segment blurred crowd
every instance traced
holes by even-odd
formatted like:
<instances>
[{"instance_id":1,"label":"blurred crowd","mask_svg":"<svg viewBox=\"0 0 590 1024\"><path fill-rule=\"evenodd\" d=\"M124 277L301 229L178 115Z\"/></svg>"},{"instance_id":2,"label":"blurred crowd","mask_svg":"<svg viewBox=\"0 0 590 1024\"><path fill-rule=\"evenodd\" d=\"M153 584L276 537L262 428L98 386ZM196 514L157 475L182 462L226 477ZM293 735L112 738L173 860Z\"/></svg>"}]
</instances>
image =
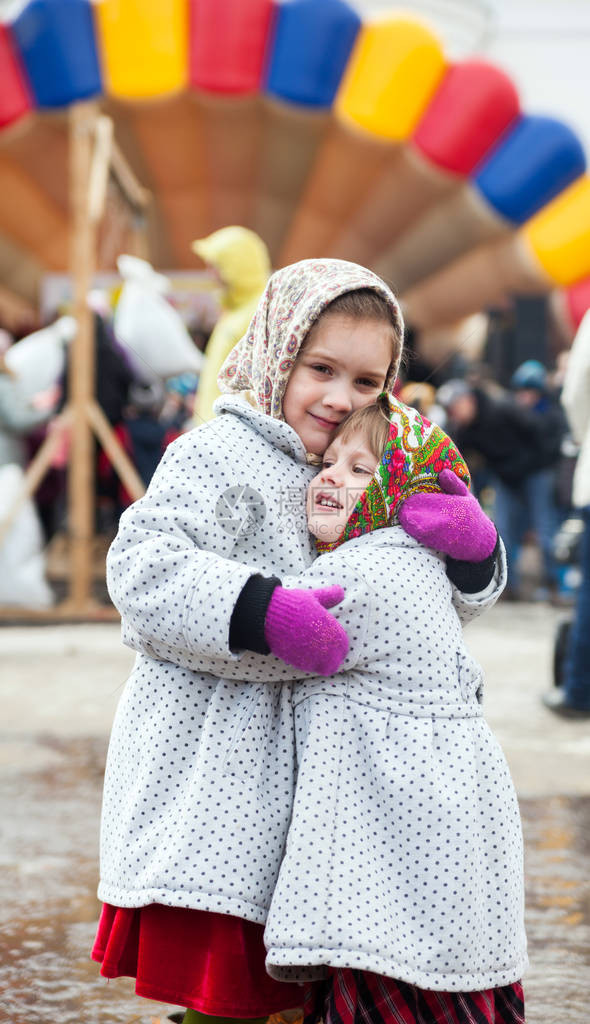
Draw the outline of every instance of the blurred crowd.
<instances>
[{"instance_id":1,"label":"blurred crowd","mask_svg":"<svg viewBox=\"0 0 590 1024\"><path fill-rule=\"evenodd\" d=\"M561 370L551 373L537 360L530 359L522 363L512 374L508 387L504 388L488 376L486 365L469 365L462 376L448 379L437 390L425 383L407 382L402 391L402 397L449 432L466 458L471 470L474 492L493 519L506 546L509 568L508 584L503 596L505 600L549 600L556 604L567 604L572 591L567 576L555 556L555 537L571 511L572 474L576 451L560 399L564 362ZM524 547L533 545L537 547L539 571L533 591L524 584L521 564Z\"/></svg>"},{"instance_id":2,"label":"blurred crowd","mask_svg":"<svg viewBox=\"0 0 590 1024\"><path fill-rule=\"evenodd\" d=\"M191 424L198 379L196 374L186 373L149 383L137 377L123 347L118 344L109 319L94 313L96 398L115 434L135 465L146 486L167 444ZM11 369L9 352L21 343L2 330L0 342L0 469L9 464L26 468L67 402L69 361L66 347L62 373L50 386L31 395L24 386L19 375ZM34 495L46 542L65 525L65 510L67 447L62 446L54 456L51 466ZM130 501L105 454L96 447L95 466L97 526L98 531L114 531L121 511Z\"/></svg>"},{"instance_id":3,"label":"blurred crowd","mask_svg":"<svg viewBox=\"0 0 590 1024\"><path fill-rule=\"evenodd\" d=\"M586 314L570 348L559 348L546 363L534 358L525 359L500 381L493 371L490 355L491 329L482 348L482 361L467 360L456 350L444 368L421 366L419 346L413 338L414 364L426 379L405 382L400 397L445 428L457 444L471 468L473 490L494 521L507 550L508 580L502 600L516 602L522 600L547 601L570 612L558 625L553 652L553 688L544 695L543 702L550 711L567 718L590 718L590 313ZM444 378L436 388L430 382L442 368ZM535 571L526 555L535 552ZM539 350L547 351L539 337Z\"/></svg>"}]
</instances>

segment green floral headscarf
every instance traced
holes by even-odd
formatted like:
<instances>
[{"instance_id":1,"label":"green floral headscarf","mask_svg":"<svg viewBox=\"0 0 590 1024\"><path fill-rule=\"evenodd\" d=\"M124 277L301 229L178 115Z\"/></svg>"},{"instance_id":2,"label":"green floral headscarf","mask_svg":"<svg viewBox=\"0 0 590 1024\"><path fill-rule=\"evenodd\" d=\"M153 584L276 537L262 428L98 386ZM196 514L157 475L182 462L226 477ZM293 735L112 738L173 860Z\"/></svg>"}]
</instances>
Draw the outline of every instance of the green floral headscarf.
<instances>
[{"instance_id":1,"label":"green floral headscarf","mask_svg":"<svg viewBox=\"0 0 590 1024\"><path fill-rule=\"evenodd\" d=\"M466 485L470 486L470 475L466 464L453 441L441 428L432 423L413 408L403 403L390 394L383 393L378 401L390 422L389 436L375 474L353 509L341 537L332 542L316 541L319 552L331 550L348 540L397 522L398 511L403 501L411 495L421 492L441 492L437 475L445 469L452 469Z\"/></svg>"}]
</instances>

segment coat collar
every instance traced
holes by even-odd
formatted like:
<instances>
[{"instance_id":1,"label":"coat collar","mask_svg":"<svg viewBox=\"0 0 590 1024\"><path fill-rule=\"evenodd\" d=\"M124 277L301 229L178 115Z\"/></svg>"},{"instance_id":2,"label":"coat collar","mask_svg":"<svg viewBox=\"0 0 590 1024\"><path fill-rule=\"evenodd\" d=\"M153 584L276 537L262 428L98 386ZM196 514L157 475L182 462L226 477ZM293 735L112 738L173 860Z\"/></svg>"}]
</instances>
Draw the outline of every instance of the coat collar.
<instances>
[{"instance_id":1,"label":"coat collar","mask_svg":"<svg viewBox=\"0 0 590 1024\"><path fill-rule=\"evenodd\" d=\"M265 440L285 454L293 458L298 462L306 464L308 460L305 448L297 433L286 422L273 418L257 409L248 401L247 392L236 394L229 394L223 395L214 402L214 410L217 415L232 413L246 422Z\"/></svg>"}]
</instances>

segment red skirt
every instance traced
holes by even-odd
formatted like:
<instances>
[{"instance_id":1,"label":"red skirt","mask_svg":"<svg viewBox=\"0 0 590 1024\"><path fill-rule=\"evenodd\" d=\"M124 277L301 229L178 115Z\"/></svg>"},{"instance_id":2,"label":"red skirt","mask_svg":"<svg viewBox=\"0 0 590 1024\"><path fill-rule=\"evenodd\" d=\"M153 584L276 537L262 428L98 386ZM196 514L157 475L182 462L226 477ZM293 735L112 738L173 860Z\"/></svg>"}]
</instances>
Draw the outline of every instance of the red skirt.
<instances>
[{"instance_id":1,"label":"red skirt","mask_svg":"<svg viewBox=\"0 0 590 1024\"><path fill-rule=\"evenodd\" d=\"M334 969L327 980L307 987L304 1005L304 1024L355 1024L360 1021L376 1024L525 1024L523 989L520 982L483 991L451 992L424 990L404 982L358 970L346 969Z\"/></svg>"},{"instance_id":2,"label":"red skirt","mask_svg":"<svg viewBox=\"0 0 590 1024\"><path fill-rule=\"evenodd\" d=\"M136 978L136 993L143 997L197 1010L209 1015L248 1018L262 1017L278 1011L301 1007L304 989L299 984L276 982L266 972L262 926L228 915L153 904L138 909L118 908L104 903L91 958L101 964L101 974L108 978L127 976Z\"/></svg>"}]
</instances>

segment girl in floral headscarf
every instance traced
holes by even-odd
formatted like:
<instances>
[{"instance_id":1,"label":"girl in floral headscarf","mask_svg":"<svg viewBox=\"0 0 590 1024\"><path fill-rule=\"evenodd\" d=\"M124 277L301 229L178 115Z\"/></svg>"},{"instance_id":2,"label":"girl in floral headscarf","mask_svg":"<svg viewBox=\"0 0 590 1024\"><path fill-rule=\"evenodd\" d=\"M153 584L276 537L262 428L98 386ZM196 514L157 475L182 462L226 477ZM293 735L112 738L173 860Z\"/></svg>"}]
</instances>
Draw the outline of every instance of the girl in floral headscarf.
<instances>
[{"instance_id":1,"label":"girl in floral headscarf","mask_svg":"<svg viewBox=\"0 0 590 1024\"><path fill-rule=\"evenodd\" d=\"M297 506L336 427L350 412L368 404L395 382L402 349L403 322L396 299L382 280L361 266L337 260L307 260L272 275L248 330L222 367L216 419L182 436L168 448L144 497L124 512L106 564L110 594L122 617L123 640L139 654L116 713L106 770L101 835L101 880L98 894L105 904L93 955L106 976L133 975L138 993L189 1007L187 1022L200 1014L252 1018L299 1003L299 988L273 982L265 973L262 934L288 827L295 772L289 685L266 687L268 680L286 683L306 672L330 676L341 664L350 643L345 628L328 610L342 599L341 586L296 591L284 584L311 564L316 553L304 520L291 524L290 507ZM463 585L453 596L465 616L477 614L499 594L493 566L466 545L447 571L464 573ZM448 522L434 509L423 507L414 530L435 531L438 550L447 550ZM483 515L476 502L468 515L478 523Z\"/></svg>"},{"instance_id":2,"label":"girl in floral headscarf","mask_svg":"<svg viewBox=\"0 0 590 1024\"><path fill-rule=\"evenodd\" d=\"M522 840L517 799L504 758L482 715L482 671L466 649L441 555L416 542L399 525L424 492L440 505L454 493L470 503L468 470L451 439L414 410L385 395L380 403L354 412L337 430L307 494L307 522L322 555L293 586L343 584L346 594L336 613L350 636L350 650L340 672L330 679L307 679L292 686L298 774L291 824L266 926L267 969L274 978L308 982L306 1024L353 1024L364 1019L379 1024L430 1024L443 1019L459 1024L524 1024L521 978L527 962L523 914ZM457 545L468 525L457 516L452 527ZM484 525L491 544L497 540L492 522Z\"/></svg>"}]
</instances>

